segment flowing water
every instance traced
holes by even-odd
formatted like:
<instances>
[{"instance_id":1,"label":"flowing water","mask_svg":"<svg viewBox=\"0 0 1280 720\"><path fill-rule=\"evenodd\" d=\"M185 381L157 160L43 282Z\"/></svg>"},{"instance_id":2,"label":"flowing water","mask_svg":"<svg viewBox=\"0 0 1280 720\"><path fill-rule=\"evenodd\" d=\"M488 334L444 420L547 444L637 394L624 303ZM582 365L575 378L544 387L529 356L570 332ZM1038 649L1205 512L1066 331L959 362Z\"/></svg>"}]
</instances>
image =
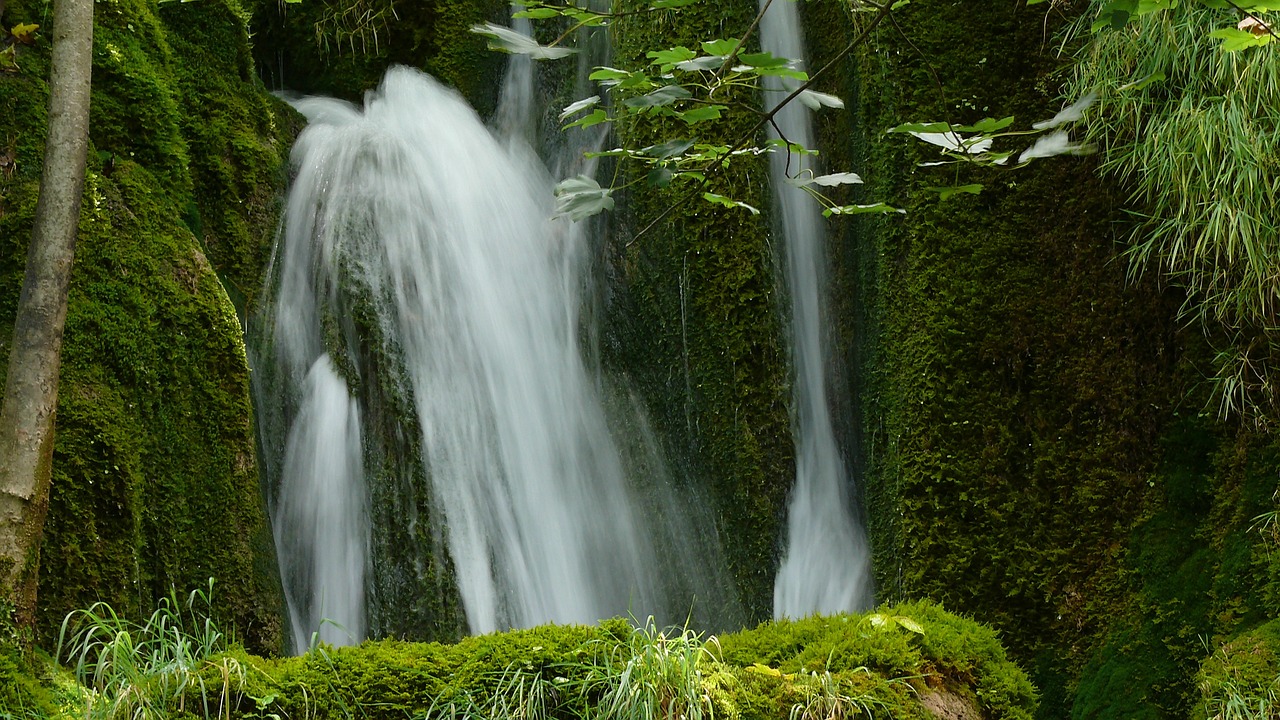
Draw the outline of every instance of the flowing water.
<instances>
[{"instance_id":1,"label":"flowing water","mask_svg":"<svg viewBox=\"0 0 1280 720\"><path fill-rule=\"evenodd\" d=\"M827 370L830 358L824 223L817 203L801 189L787 182L788 172L795 178L806 160L780 151L771 156L771 176L778 218L777 227L784 239L786 275L791 307L791 354L794 376L792 416L796 446L797 478L789 501L787 531L783 560L775 582L774 613L776 617L801 617L811 614L861 610L872 604L868 541L856 515L852 494L852 481L836 440L828 400ZM805 56L797 3L790 0L761 0L761 9L769 7L760 25L762 48L778 57L799 59ZM809 109L799 102L790 102L774 117L784 139L810 149L815 147ZM768 99L775 104L795 88L779 81L767 85Z\"/></svg>"},{"instance_id":2,"label":"flowing water","mask_svg":"<svg viewBox=\"0 0 1280 720\"><path fill-rule=\"evenodd\" d=\"M264 443L268 473L278 478L271 504L280 561L299 651L317 628L330 643L359 641L366 633L366 588L374 601L397 592L403 605L438 591L442 608L456 594L469 632L480 633L547 622L589 622L624 613L674 618L716 593L708 584L722 583L713 533L680 533L691 499L676 490L625 390L606 382L583 359L581 314L589 240L580 227L552 218L552 178L528 146L528 71L516 64L495 133L455 93L417 71L394 67L361 107L316 97L294 103L309 121L293 152L295 175L275 256L255 367L259 397L284 409L263 412ZM389 584L382 576L387 554L411 554L407 577ZM442 591L421 578L448 572L452 587ZM416 538L437 541L440 552L407 548ZM620 446L610 428L636 434ZM398 404L409 419L386 420ZM411 457L391 463L378 461L399 452ZM403 607L383 609L382 615L411 612Z\"/></svg>"},{"instance_id":3,"label":"flowing water","mask_svg":"<svg viewBox=\"0 0 1280 720\"><path fill-rule=\"evenodd\" d=\"M591 263L603 225L551 219L553 179L595 170L581 153L604 139L599 133L538 132L539 119L555 114L535 105L537 74L526 60L512 62L492 130L454 93L419 72L395 67L362 106L314 97L294 102L309 121L293 151L294 178L253 344L255 392L277 549L298 652L306 649L313 635L338 645L371 635L448 636L451 625L475 633L548 622L588 622L625 613L673 622L693 610L706 626L731 627L741 616L722 559L711 508L665 461L636 393L592 363ZM775 155L773 170L791 294L797 477L789 508L787 545L775 589L775 614L790 616L858 609L871 602L866 543L853 511L849 477L835 440L827 399L822 223L811 200L783 182L787 158ZM779 55L802 56L793 2L777 2L761 27L766 48ZM777 117L788 140L812 145L807 112L795 104Z\"/></svg>"}]
</instances>

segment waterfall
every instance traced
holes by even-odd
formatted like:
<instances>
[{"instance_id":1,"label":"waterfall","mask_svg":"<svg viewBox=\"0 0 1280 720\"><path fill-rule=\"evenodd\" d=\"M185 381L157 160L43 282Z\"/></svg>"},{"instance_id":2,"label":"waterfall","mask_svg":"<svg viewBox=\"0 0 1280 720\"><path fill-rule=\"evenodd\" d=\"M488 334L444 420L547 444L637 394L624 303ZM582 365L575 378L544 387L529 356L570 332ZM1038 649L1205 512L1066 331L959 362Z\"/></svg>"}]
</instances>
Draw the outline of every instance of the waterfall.
<instances>
[{"instance_id":1,"label":"waterfall","mask_svg":"<svg viewBox=\"0 0 1280 720\"><path fill-rule=\"evenodd\" d=\"M791 354L794 375L793 418L796 447L796 481L789 500L786 542L782 563L775 582L774 609L775 617L801 617L815 613L831 613L864 609L872 604L868 545L854 509L850 476L836 441L828 399L827 375L830 324L826 303L827 287L823 221L816 202L798 187L788 183L788 168L794 177L807 159L777 151L771 157L771 183L774 189L778 231L784 237L786 274L791 307ZM763 49L779 57L803 59L804 47L797 7L793 0L760 0L761 11L768 7L760 26ZM788 141L809 148L815 147L808 108L794 101L776 113L777 128ZM795 88L772 77L766 87L767 98L774 104Z\"/></svg>"},{"instance_id":2,"label":"waterfall","mask_svg":"<svg viewBox=\"0 0 1280 720\"><path fill-rule=\"evenodd\" d=\"M359 412L327 354L322 354L312 365L303 382L301 408L288 436L281 499L273 523L278 547L287 548L296 561L289 566L285 584L291 588L308 588L304 595L293 593L288 598L296 652L305 651L311 632L318 631L322 640L337 645L365 636L364 584L368 562L367 497L360 458L361 438Z\"/></svg>"},{"instance_id":3,"label":"waterfall","mask_svg":"<svg viewBox=\"0 0 1280 720\"><path fill-rule=\"evenodd\" d=\"M365 590L374 587L369 602L421 603L431 593L459 598L467 629L475 634L547 622L584 623L626 613L678 619L696 603L724 606L707 584L722 582L713 532L677 534L690 518L641 416L619 384L607 382L582 358L582 306L590 237L568 221L552 219L552 178L526 143L528 108L505 108L495 135L457 94L417 71L394 67L360 108L335 99L311 98L294 103L309 121L293 150L294 177L273 261L255 357L255 386L262 412L266 472L278 478L270 501L283 577L299 649L324 617L344 627L345 633L321 631L330 642L359 641L365 632ZM388 553L410 554L407 577L385 580ZM504 104L532 96L526 67L505 93ZM396 606L381 612L396 621L414 609ZM450 571L448 591L427 581Z\"/></svg>"}]
</instances>

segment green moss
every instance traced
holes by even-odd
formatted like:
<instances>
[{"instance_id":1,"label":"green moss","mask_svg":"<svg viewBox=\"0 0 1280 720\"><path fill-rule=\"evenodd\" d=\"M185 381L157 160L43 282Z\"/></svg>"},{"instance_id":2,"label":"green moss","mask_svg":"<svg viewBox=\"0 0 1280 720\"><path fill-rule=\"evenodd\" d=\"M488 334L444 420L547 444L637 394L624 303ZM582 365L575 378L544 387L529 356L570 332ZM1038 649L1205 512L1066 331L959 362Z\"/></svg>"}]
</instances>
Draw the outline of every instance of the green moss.
<instances>
[{"instance_id":1,"label":"green moss","mask_svg":"<svg viewBox=\"0 0 1280 720\"><path fill-rule=\"evenodd\" d=\"M281 601L255 463L246 356L235 310L214 268L251 299L275 224L274 207L282 186L284 154L295 119L267 96L251 72L245 27L235 6L217 1L188 5L111 0L97 5L95 36L95 68L90 160L64 341L52 489L43 550L38 637L47 645L66 612L105 598L126 614L136 614L170 590L202 586L211 575L225 581L218 613L253 647L267 651L280 646ZM6 126L13 130L19 170L0 184L0 327L8 327L15 311L38 185L40 145L44 132L48 40L44 37L21 57L22 74L0 77ZM10 3L7 18L33 19L25 3Z\"/></svg>"},{"instance_id":2,"label":"green moss","mask_svg":"<svg viewBox=\"0 0 1280 720\"><path fill-rule=\"evenodd\" d=\"M8 720L41 720L56 716L56 704L48 688L37 677L17 647L6 642L0 644L0 715Z\"/></svg>"},{"instance_id":3,"label":"green moss","mask_svg":"<svg viewBox=\"0 0 1280 720\"><path fill-rule=\"evenodd\" d=\"M514 696L512 689L542 686L549 717L590 717L603 711L599 704L626 664L633 663L632 687L637 694L650 691L652 681L678 683L692 675L698 700L717 717L758 720L790 716L794 706L844 698L840 712L853 717L857 702L871 709L871 716L926 720L928 701L944 694L979 710L983 718L1030 718L1035 706L1035 695L1024 673L1008 660L991 630L925 603L884 609L879 615L812 618L801 622L772 624L700 642L676 628L660 635L655 628L635 629L622 620L607 621L598 627L542 627L469 638L450 645L379 641L351 648L320 648L302 657L265 661L238 652L229 656L245 668L245 683L228 701L233 717L243 717L258 704L251 698L271 698L264 707L283 716L397 718L420 716L430 709L486 707L501 693L511 702L523 702L533 695ZM679 701L670 684L654 688L672 704ZM208 686L218 686L218 672L210 668ZM911 631L892 618L916 624ZM683 670L663 676L659 668ZM529 708L508 706L511 715Z\"/></svg>"}]
</instances>

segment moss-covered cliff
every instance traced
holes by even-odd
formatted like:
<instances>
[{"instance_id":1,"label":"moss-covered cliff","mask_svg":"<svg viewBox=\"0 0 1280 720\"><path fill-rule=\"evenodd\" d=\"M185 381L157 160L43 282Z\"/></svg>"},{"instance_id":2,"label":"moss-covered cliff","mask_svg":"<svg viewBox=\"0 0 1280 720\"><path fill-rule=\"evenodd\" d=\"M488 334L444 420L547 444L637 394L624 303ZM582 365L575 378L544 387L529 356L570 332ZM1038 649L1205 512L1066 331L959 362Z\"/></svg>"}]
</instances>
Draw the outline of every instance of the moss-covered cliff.
<instances>
[{"instance_id":1,"label":"moss-covered cliff","mask_svg":"<svg viewBox=\"0 0 1280 720\"><path fill-rule=\"evenodd\" d=\"M38 633L48 644L66 612L103 598L128 615L149 607L173 585L181 590L204 585L209 576L221 579L219 612L250 646L268 651L279 647L282 610L271 540L258 484L245 352L233 297L242 304L252 300L272 239L287 150L297 123L291 111L265 93L252 68L245 9L233 1L157 5L136 0L108 0L96 6L90 159L63 352L52 491L43 547ZM34 46L17 48L18 71L0 75L0 121L14 169L0 178L0 336L7 342L23 272L39 179L47 88L49 34L43 30ZM47 23L45 6L32 2L8 2L3 23Z\"/></svg>"},{"instance_id":2,"label":"moss-covered cliff","mask_svg":"<svg viewBox=\"0 0 1280 720\"><path fill-rule=\"evenodd\" d=\"M856 70L861 82L860 110L870 153L867 171L877 197L909 209L902 219L869 227L870 241L851 256L862 262L862 296L873 338L863 350L865 443L869 450L868 496L881 597L930 597L996 624L1017 656L1034 665L1045 717L1184 717L1194 700L1193 674L1207 647L1270 614L1270 568L1249 519L1270 507L1276 472L1275 442L1203 417L1204 342L1174 320L1179 299L1150 276L1127 283L1116 240L1125 234L1124 191L1100 178L1091 159L1060 159L1013 172L916 168L937 157L933 147L881 133L900 121L961 121L1016 115L1020 127L1054 115L1064 64L1049 42L1065 17L1012 3L914 2L899 11L897 26L882 30ZM940 202L929 186L983 182L983 193Z\"/></svg>"}]
</instances>

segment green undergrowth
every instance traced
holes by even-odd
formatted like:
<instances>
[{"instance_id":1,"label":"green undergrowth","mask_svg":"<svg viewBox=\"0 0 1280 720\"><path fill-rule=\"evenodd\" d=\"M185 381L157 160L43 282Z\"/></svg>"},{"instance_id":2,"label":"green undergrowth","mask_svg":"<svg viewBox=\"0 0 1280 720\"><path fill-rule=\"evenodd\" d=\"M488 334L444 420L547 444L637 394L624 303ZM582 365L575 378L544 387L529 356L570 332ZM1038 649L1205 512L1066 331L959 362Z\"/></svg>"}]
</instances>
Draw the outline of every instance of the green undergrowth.
<instances>
[{"instance_id":1,"label":"green undergrowth","mask_svg":"<svg viewBox=\"0 0 1280 720\"><path fill-rule=\"evenodd\" d=\"M300 122L292 112L264 91L252 68L244 10L233 0L162 4L131 0L105 0L95 5L94 70L89 159L63 349L52 488L43 544L37 640L48 645L67 611L107 599L124 615L136 616L174 586L189 587L212 575L241 579L222 593L217 614L253 648L267 652L281 645L282 604L256 468L247 361L236 308L251 305L270 251L289 143ZM14 157L14 172L0 175L0 356L3 361L22 280L38 187L46 119L49 34L42 28L34 45L17 48L19 72L0 74L0 150ZM8 2L4 22L48 24L45 4L33 0Z\"/></svg>"},{"instance_id":2,"label":"green undergrowth","mask_svg":"<svg viewBox=\"0 0 1280 720\"><path fill-rule=\"evenodd\" d=\"M727 720L891 717L903 719L945 717L1030 719L1036 695L1025 674L1007 659L994 631L928 603L910 603L866 614L770 623L719 637L615 619L596 626L548 626L467 638L455 644L378 641L341 649L318 644L301 657L267 660L234 648L221 652L202 644L210 625L179 626L175 604L156 613L148 628L118 625L101 605L68 618L75 637L66 660L93 693L79 695L81 717L322 718L564 718ZM44 697L52 685L18 664L14 673L0 658L0 693L26 692L31 698ZM947 715L940 708L962 708L964 715ZM57 717L31 713L23 718Z\"/></svg>"}]
</instances>

